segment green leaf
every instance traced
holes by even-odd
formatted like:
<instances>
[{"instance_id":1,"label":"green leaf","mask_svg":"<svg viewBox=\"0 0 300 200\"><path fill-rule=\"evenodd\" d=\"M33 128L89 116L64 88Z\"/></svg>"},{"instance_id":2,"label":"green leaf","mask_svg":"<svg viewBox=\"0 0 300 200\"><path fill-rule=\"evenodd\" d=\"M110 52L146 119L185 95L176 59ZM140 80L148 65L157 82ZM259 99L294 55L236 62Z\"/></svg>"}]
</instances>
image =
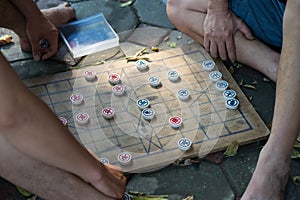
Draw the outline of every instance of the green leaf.
<instances>
[{"instance_id":1,"label":"green leaf","mask_svg":"<svg viewBox=\"0 0 300 200\"><path fill-rule=\"evenodd\" d=\"M295 148L300 148L300 144L297 140L294 145Z\"/></svg>"},{"instance_id":2,"label":"green leaf","mask_svg":"<svg viewBox=\"0 0 300 200\"><path fill-rule=\"evenodd\" d=\"M132 3L135 1L128 1L126 2L121 4L120 7L126 7L132 5Z\"/></svg>"},{"instance_id":3,"label":"green leaf","mask_svg":"<svg viewBox=\"0 0 300 200\"><path fill-rule=\"evenodd\" d=\"M167 42L168 46L174 48L178 47L177 46L177 43L175 42Z\"/></svg>"},{"instance_id":4,"label":"green leaf","mask_svg":"<svg viewBox=\"0 0 300 200\"><path fill-rule=\"evenodd\" d=\"M233 72L235 71L233 66L230 66L229 69L228 69L231 74L235 73Z\"/></svg>"},{"instance_id":5,"label":"green leaf","mask_svg":"<svg viewBox=\"0 0 300 200\"><path fill-rule=\"evenodd\" d=\"M294 184L297 185L300 183L300 176L293 176L292 179Z\"/></svg>"},{"instance_id":6,"label":"green leaf","mask_svg":"<svg viewBox=\"0 0 300 200\"><path fill-rule=\"evenodd\" d=\"M25 197L29 197L33 195L33 194L22 188L18 186L16 188L20 194L21 194Z\"/></svg>"},{"instance_id":7,"label":"green leaf","mask_svg":"<svg viewBox=\"0 0 300 200\"><path fill-rule=\"evenodd\" d=\"M255 85L259 83L255 80L251 83L251 85Z\"/></svg>"},{"instance_id":8,"label":"green leaf","mask_svg":"<svg viewBox=\"0 0 300 200\"><path fill-rule=\"evenodd\" d=\"M240 69L243 65L239 63L233 63L233 67L237 68L235 69Z\"/></svg>"},{"instance_id":9,"label":"green leaf","mask_svg":"<svg viewBox=\"0 0 300 200\"><path fill-rule=\"evenodd\" d=\"M293 149L291 156L291 159L296 159L300 158L300 154L297 150Z\"/></svg>"},{"instance_id":10,"label":"green leaf","mask_svg":"<svg viewBox=\"0 0 300 200\"><path fill-rule=\"evenodd\" d=\"M223 155L226 157L231 157L236 155L237 153L237 149L238 151L239 146L237 141L233 141L227 148Z\"/></svg>"},{"instance_id":11,"label":"green leaf","mask_svg":"<svg viewBox=\"0 0 300 200\"><path fill-rule=\"evenodd\" d=\"M242 80L240 80L239 84L238 82L239 86L242 86L244 82L243 78Z\"/></svg>"},{"instance_id":12,"label":"green leaf","mask_svg":"<svg viewBox=\"0 0 300 200\"><path fill-rule=\"evenodd\" d=\"M300 132L299 132L296 140L299 142L300 142Z\"/></svg>"},{"instance_id":13,"label":"green leaf","mask_svg":"<svg viewBox=\"0 0 300 200\"><path fill-rule=\"evenodd\" d=\"M237 69L239 69L243 67L243 65L242 64L238 64Z\"/></svg>"}]
</instances>

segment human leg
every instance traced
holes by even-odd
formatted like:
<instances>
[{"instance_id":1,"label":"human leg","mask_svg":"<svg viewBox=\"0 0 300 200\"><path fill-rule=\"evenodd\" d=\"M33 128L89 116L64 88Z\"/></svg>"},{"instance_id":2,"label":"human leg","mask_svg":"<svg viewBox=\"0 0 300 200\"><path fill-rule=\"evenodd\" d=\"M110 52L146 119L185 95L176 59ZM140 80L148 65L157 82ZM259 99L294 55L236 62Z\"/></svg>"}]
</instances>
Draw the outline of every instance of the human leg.
<instances>
[{"instance_id":1,"label":"human leg","mask_svg":"<svg viewBox=\"0 0 300 200\"><path fill-rule=\"evenodd\" d=\"M112 199L99 192L86 182L74 175L67 172L54 167L49 166L41 162L35 160L22 153L17 150L6 141L4 137L0 133L0 176L17 185L45 199L53 199L76 200Z\"/></svg>"},{"instance_id":2,"label":"human leg","mask_svg":"<svg viewBox=\"0 0 300 200\"><path fill-rule=\"evenodd\" d=\"M267 143L260 154L257 165L251 180L241 200L280 200L284 199L284 192L287 181L290 164L290 156L297 136L300 129L300 104L299 100L300 96L300 91L299 87L300 83L300 69L299 65L300 39L300 16L299 12L300 6L300 2L291 0L287 2L287 5L283 22L283 44L282 53L279 66L274 115L271 132L270 136Z\"/></svg>"},{"instance_id":3,"label":"human leg","mask_svg":"<svg viewBox=\"0 0 300 200\"><path fill-rule=\"evenodd\" d=\"M258 40L247 40L239 31L234 35L234 39L236 51L237 61L252 67L259 71L263 73L267 76L274 81L276 81L277 72L279 60L279 54L271 49L266 45ZM189 0L185 1L177 0L168 0L167 8L167 12L169 17L171 21L179 30L188 35L203 45L203 23L206 15L207 5L207 0L198 1L196 0Z\"/></svg>"},{"instance_id":4,"label":"human leg","mask_svg":"<svg viewBox=\"0 0 300 200\"><path fill-rule=\"evenodd\" d=\"M10 144L23 153L37 160L77 175L103 193L113 197L121 197L124 191L126 182L125 178L120 170L111 170L93 157L71 134L69 130L61 123L55 114L51 111L47 105L29 91L18 77L5 58L0 53L0 93L3 100L0 105L0 132Z\"/></svg>"}]
</instances>

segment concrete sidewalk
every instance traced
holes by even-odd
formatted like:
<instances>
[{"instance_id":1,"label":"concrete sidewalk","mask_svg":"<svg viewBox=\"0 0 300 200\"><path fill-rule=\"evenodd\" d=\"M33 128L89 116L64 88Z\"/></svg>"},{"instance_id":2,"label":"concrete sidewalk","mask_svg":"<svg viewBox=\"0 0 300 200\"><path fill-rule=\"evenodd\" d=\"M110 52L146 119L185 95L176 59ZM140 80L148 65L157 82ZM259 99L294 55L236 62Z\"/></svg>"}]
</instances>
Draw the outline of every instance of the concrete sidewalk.
<instances>
[{"instance_id":1,"label":"concrete sidewalk","mask_svg":"<svg viewBox=\"0 0 300 200\"><path fill-rule=\"evenodd\" d=\"M0 35L9 34L14 34L15 43L0 48L22 79L45 75L70 70L74 68L83 67L94 64L103 60L112 59L118 59L137 51L144 47L158 46L162 50L170 48L164 38L169 37L168 42L176 42L178 47L187 45L194 42L192 39L175 30L174 26L170 22L167 17L165 10L165 4L160 0L135 0L132 5L124 7L120 7L121 3L116 0L70 0L73 6L76 10L76 18L81 19L102 12L116 31L120 34L123 53L117 52L113 49L87 56L82 59L73 59L61 41L59 54L48 61L36 62L33 59L31 54L22 52L18 44L17 35L6 29L0 29ZM259 153L265 142L265 140L241 147L236 156L225 159L223 157L223 152L221 152L210 155L197 164L193 164L189 166L175 164L160 170L143 174L134 174L130 175L127 187L127 191L135 191L148 194L168 194L172 195L172 199L179 199L187 195L193 195L196 200L206 200L239 199L244 191L253 173ZM257 72L244 66L240 68L235 68L233 75L237 82L243 81L249 84L256 81L256 90L252 90L248 88L242 88L247 97L252 99L251 102L259 114L267 125L271 123L272 118L275 94L275 83L264 81L264 76ZM14 186L0 178L0 200L20 200L25 199L16 190ZM299 199L300 193L300 187L294 184L290 178L287 186L286 197L287 200L294 200ZM51 7L63 2L58 0L35 0L41 9ZM300 162L297 160L292 160L291 167L291 176L300 175ZM123 42L123 36L130 34L130 39Z\"/></svg>"}]
</instances>

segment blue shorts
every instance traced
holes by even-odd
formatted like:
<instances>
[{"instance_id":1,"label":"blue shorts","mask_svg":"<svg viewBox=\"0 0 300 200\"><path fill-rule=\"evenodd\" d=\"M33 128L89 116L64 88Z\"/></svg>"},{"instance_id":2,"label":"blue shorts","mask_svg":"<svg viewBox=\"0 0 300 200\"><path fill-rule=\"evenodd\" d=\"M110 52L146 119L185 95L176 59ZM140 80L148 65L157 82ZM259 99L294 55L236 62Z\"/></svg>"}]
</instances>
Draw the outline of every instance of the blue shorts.
<instances>
[{"instance_id":1,"label":"blue shorts","mask_svg":"<svg viewBox=\"0 0 300 200\"><path fill-rule=\"evenodd\" d=\"M283 16L285 8L285 4L284 4L277 0L230 0L229 5L230 9L246 23L256 37L266 43L273 46L282 47L282 26Z\"/></svg>"}]
</instances>

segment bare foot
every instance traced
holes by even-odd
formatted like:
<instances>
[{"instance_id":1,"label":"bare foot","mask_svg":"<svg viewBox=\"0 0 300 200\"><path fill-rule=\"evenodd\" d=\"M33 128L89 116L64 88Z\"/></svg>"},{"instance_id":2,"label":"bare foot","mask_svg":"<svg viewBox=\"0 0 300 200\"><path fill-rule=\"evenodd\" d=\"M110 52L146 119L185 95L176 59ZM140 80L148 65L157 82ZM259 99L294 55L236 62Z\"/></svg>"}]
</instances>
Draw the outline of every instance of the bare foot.
<instances>
[{"instance_id":1,"label":"bare foot","mask_svg":"<svg viewBox=\"0 0 300 200\"><path fill-rule=\"evenodd\" d=\"M285 187L287 183L289 172L290 157L286 158L279 158L276 153L272 149L265 146L261 152L259 158L255 171L249 184L241 200L283 200L285 193Z\"/></svg>"},{"instance_id":2,"label":"bare foot","mask_svg":"<svg viewBox=\"0 0 300 200\"><path fill-rule=\"evenodd\" d=\"M91 181L90 184L94 186L97 189L107 195L114 198L118 198L118 199L122 198L125 191L126 183L126 179L123 173L119 167L107 164L105 164L105 170L102 171L103 174L101 180L99 180Z\"/></svg>"},{"instance_id":3,"label":"bare foot","mask_svg":"<svg viewBox=\"0 0 300 200\"><path fill-rule=\"evenodd\" d=\"M42 10L42 13L57 27L61 26L61 25L65 24L69 21L75 18L75 11L72 7L71 8L69 3L65 2L56 7L51 8ZM20 38L20 45L22 50L27 52L31 52L32 50L30 43L28 39L29 38Z\"/></svg>"},{"instance_id":4,"label":"bare foot","mask_svg":"<svg viewBox=\"0 0 300 200\"><path fill-rule=\"evenodd\" d=\"M65 2L65 3L59 5L59 6L47 9L42 10L42 13L57 27L61 26L61 25L65 24L71 20L75 18L75 11L72 7L71 8L69 3Z\"/></svg>"},{"instance_id":5,"label":"bare foot","mask_svg":"<svg viewBox=\"0 0 300 200\"><path fill-rule=\"evenodd\" d=\"M122 171L120 167L108 164L103 164L104 168L102 168L102 174L101 179L96 179L92 181L85 180L88 182L94 187L106 195L114 198L121 199L123 196L125 191L126 183L126 177L124 176ZM91 155L101 163L101 162L97 156L89 149L87 149Z\"/></svg>"}]
</instances>

